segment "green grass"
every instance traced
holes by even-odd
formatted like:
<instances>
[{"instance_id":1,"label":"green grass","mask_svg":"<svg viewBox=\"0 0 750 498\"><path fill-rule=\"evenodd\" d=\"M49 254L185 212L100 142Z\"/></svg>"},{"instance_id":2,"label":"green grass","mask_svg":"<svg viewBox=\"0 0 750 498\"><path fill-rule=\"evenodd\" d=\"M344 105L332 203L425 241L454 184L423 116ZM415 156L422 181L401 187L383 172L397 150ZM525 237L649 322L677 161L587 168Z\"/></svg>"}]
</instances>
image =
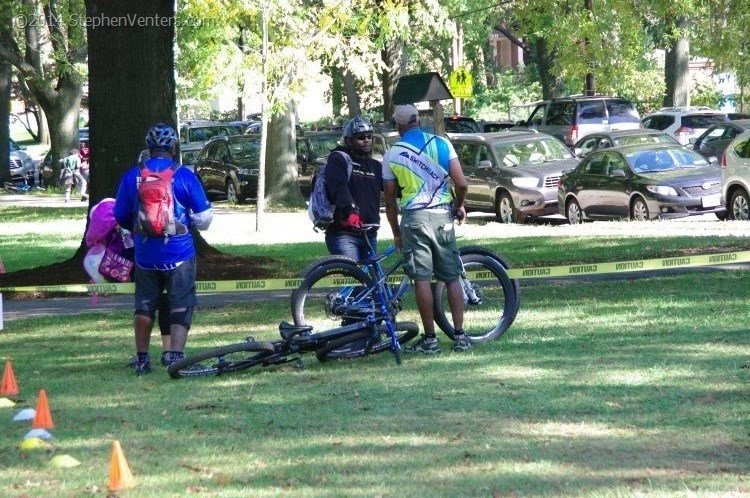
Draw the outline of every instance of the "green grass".
<instances>
[{"instance_id":1,"label":"green grass","mask_svg":"<svg viewBox=\"0 0 750 498\"><path fill-rule=\"evenodd\" d=\"M389 354L347 362L320 364L309 354L304 371L289 366L216 378L171 381L160 366L153 375L137 378L123 366L132 348L130 313L13 321L0 336L0 351L12 360L26 406L33 406L39 389L46 388L56 426L53 451L24 454L16 448L30 427L10 421L14 409L0 410L0 494L7 496L78 496L107 485L111 440L120 440L139 486L124 496L368 496L737 496L750 493L746 475L750 472L747 393L750 339L746 331L749 277L738 271L621 282L542 284L523 289L523 306L515 324L503 339L462 354L451 353L445 338L441 338L445 352L437 357L406 357L398 368ZM287 316L286 302L254 302L250 305L197 312L188 349L241 341L248 333L267 340L276 337L275 325ZM57 471L46 466L52 454L69 454L82 462L80 467Z\"/></svg>"}]
</instances>

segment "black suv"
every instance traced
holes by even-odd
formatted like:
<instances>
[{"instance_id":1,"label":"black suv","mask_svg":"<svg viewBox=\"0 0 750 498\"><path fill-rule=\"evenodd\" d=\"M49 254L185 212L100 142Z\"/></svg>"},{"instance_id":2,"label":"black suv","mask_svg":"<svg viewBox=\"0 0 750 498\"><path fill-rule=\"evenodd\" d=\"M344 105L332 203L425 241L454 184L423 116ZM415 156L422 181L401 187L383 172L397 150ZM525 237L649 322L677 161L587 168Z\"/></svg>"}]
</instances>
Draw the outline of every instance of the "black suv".
<instances>
[{"instance_id":1,"label":"black suv","mask_svg":"<svg viewBox=\"0 0 750 498\"><path fill-rule=\"evenodd\" d=\"M567 146L573 146L576 142L590 133L641 128L640 117L632 102L622 98L597 95L599 96L573 96L554 99L542 102L537 105L527 120L519 122L517 127L534 129L540 132L552 135L563 141Z\"/></svg>"}]
</instances>

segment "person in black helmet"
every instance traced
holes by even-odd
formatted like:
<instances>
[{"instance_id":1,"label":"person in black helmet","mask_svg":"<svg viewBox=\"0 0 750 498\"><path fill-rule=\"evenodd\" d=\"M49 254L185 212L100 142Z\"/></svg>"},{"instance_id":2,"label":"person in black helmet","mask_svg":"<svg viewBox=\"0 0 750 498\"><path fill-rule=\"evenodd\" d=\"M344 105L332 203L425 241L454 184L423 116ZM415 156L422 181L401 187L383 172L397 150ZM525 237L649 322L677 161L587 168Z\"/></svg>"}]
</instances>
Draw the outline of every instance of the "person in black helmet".
<instances>
[{"instance_id":1,"label":"person in black helmet","mask_svg":"<svg viewBox=\"0 0 750 498\"><path fill-rule=\"evenodd\" d=\"M373 146L373 127L366 118L356 117L345 123L343 131L343 145L335 148L328 157L325 173L328 195L335 207L334 221L326 231L326 245L331 254L346 256L356 261L363 259L367 256L368 246L362 235L355 230L366 224L380 224L380 196L383 186L381 163L371 157ZM373 248L377 247L377 230L371 230L367 233ZM352 166L351 174L347 179L348 163Z\"/></svg>"}]
</instances>

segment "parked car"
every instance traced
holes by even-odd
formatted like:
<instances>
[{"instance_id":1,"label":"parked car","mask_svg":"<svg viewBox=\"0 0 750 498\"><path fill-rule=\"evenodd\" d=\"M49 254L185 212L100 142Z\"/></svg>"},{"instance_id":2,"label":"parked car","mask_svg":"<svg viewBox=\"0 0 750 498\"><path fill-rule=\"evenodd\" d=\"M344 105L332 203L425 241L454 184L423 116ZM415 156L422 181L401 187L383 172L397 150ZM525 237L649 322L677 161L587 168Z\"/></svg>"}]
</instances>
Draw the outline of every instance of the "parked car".
<instances>
[{"instance_id":1,"label":"parked car","mask_svg":"<svg viewBox=\"0 0 750 498\"><path fill-rule=\"evenodd\" d=\"M723 122L713 125L697 138L689 140L691 148L711 161L712 157L717 162L730 142L737 136L750 128L750 119Z\"/></svg>"},{"instance_id":2,"label":"parked car","mask_svg":"<svg viewBox=\"0 0 750 498\"><path fill-rule=\"evenodd\" d=\"M656 130L620 130L607 132L594 133L587 136L578 141L573 150L578 157L584 157L590 153L600 149L628 145L632 145L644 143L667 143L676 144L678 143L675 139L663 132Z\"/></svg>"},{"instance_id":3,"label":"parked car","mask_svg":"<svg viewBox=\"0 0 750 498\"><path fill-rule=\"evenodd\" d=\"M496 132L511 128L517 124L513 122L505 120L501 120L499 121L481 121L478 123L484 133Z\"/></svg>"},{"instance_id":4,"label":"parked car","mask_svg":"<svg viewBox=\"0 0 750 498\"><path fill-rule=\"evenodd\" d=\"M582 138L587 136L591 133L641 128L640 117L632 102L622 98L597 95L599 96L572 96L544 101L537 105L527 120L519 122L516 128L533 129L556 137L571 147Z\"/></svg>"},{"instance_id":5,"label":"parked car","mask_svg":"<svg viewBox=\"0 0 750 498\"><path fill-rule=\"evenodd\" d=\"M11 179L13 183L18 184L27 183L30 185L34 185L34 161L25 151L25 147L19 145L11 139L9 139L9 147L10 167Z\"/></svg>"},{"instance_id":6,"label":"parked car","mask_svg":"<svg viewBox=\"0 0 750 498\"><path fill-rule=\"evenodd\" d=\"M713 124L729 121L726 113L705 107L667 107L648 115L641 121L644 128L661 130L674 137L680 144L685 145L690 144L690 139L699 137L704 132Z\"/></svg>"},{"instance_id":7,"label":"parked car","mask_svg":"<svg viewBox=\"0 0 750 498\"><path fill-rule=\"evenodd\" d=\"M194 170L210 199L225 198L232 204L243 204L249 199L257 199L257 193L260 150L260 135L233 135L215 137L206 144L196 157ZM306 137L298 137L297 144L298 184L303 195L309 196L311 178L315 167L307 161L311 154L310 144Z\"/></svg>"},{"instance_id":8,"label":"parked car","mask_svg":"<svg viewBox=\"0 0 750 498\"><path fill-rule=\"evenodd\" d=\"M611 148L590 153L573 171L563 174L558 190L559 212L573 225L585 220L628 218L640 221L656 218L674 218L711 213L723 220L726 212L720 201L721 173L719 167L710 164L703 156L680 145L660 144L647 144Z\"/></svg>"},{"instance_id":9,"label":"parked car","mask_svg":"<svg viewBox=\"0 0 750 498\"><path fill-rule=\"evenodd\" d=\"M188 121L180 125L179 130L180 143L181 163L185 166L192 168L196 157L206 143L211 139L218 136L232 136L241 134L233 124L211 121L199 121Z\"/></svg>"},{"instance_id":10,"label":"parked car","mask_svg":"<svg viewBox=\"0 0 750 498\"><path fill-rule=\"evenodd\" d=\"M495 212L500 221L507 223L523 223L529 216L543 216L557 213L557 184L562 171L574 167L579 161L564 144L554 137L532 131L507 131L484 134L453 134L450 138L458 155L468 182L468 191L465 202L466 210L475 211Z\"/></svg>"},{"instance_id":11,"label":"parked car","mask_svg":"<svg viewBox=\"0 0 750 498\"><path fill-rule=\"evenodd\" d=\"M480 133L482 130L478 123L471 117L456 115L444 116L445 133Z\"/></svg>"},{"instance_id":12,"label":"parked car","mask_svg":"<svg viewBox=\"0 0 750 498\"><path fill-rule=\"evenodd\" d=\"M727 117L731 120L733 120L750 119L750 114L744 113L727 113Z\"/></svg>"},{"instance_id":13,"label":"parked car","mask_svg":"<svg viewBox=\"0 0 750 498\"><path fill-rule=\"evenodd\" d=\"M728 219L750 221L750 131L746 131L739 135L727 146L722 157L721 164L722 171L721 176L722 181L721 202L727 207Z\"/></svg>"}]
</instances>

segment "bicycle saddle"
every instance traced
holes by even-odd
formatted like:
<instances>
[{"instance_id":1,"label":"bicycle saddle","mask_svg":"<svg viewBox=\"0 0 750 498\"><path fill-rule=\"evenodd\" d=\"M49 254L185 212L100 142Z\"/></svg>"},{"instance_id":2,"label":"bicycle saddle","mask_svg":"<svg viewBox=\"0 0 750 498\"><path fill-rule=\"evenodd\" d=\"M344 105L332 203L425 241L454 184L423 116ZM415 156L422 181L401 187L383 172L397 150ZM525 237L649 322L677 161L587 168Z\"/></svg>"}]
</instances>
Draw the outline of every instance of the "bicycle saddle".
<instances>
[{"instance_id":1,"label":"bicycle saddle","mask_svg":"<svg viewBox=\"0 0 750 498\"><path fill-rule=\"evenodd\" d=\"M313 327L308 325L295 325L286 321L282 321L279 325L279 329L281 337L285 340L288 341L294 337L303 334L307 333L308 334L312 331Z\"/></svg>"}]
</instances>

